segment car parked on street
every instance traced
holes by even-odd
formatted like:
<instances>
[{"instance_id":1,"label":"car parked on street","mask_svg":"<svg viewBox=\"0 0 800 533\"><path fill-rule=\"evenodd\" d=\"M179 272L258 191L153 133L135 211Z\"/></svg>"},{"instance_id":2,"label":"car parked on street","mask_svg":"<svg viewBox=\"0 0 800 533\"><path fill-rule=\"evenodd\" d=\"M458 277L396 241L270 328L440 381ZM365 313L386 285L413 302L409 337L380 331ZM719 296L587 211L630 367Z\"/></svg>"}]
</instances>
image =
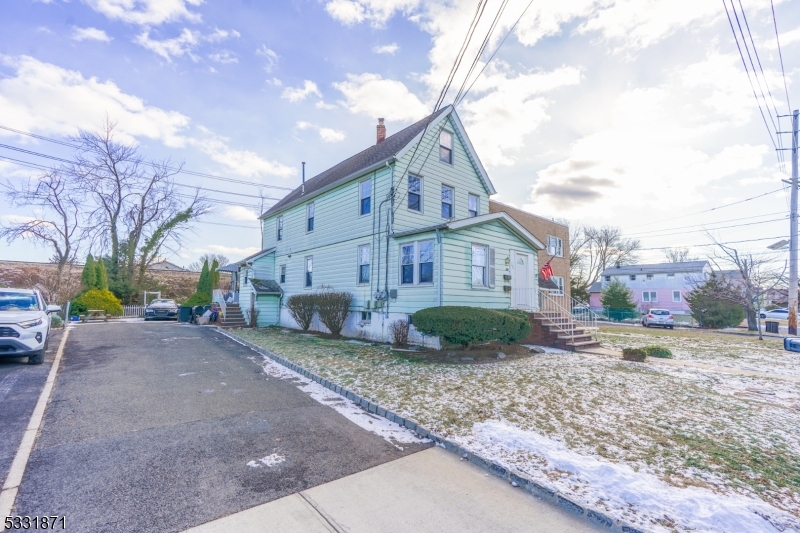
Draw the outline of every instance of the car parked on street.
<instances>
[{"instance_id":1,"label":"car parked on street","mask_svg":"<svg viewBox=\"0 0 800 533\"><path fill-rule=\"evenodd\" d=\"M768 318L773 319L788 320L788 308L780 308L767 311L762 309L760 312L760 318L764 319Z\"/></svg>"},{"instance_id":2,"label":"car parked on street","mask_svg":"<svg viewBox=\"0 0 800 533\"><path fill-rule=\"evenodd\" d=\"M178 321L178 307L175 301L171 299L155 299L145 308L145 321L160 319L174 320Z\"/></svg>"},{"instance_id":3,"label":"car parked on street","mask_svg":"<svg viewBox=\"0 0 800 533\"><path fill-rule=\"evenodd\" d=\"M59 305L47 305L38 290L17 289L0 289L0 357L28 357L28 364L42 364L48 343L50 328L50 313L62 311Z\"/></svg>"},{"instance_id":4,"label":"car parked on street","mask_svg":"<svg viewBox=\"0 0 800 533\"><path fill-rule=\"evenodd\" d=\"M651 309L642 317L642 325L646 327L659 326L670 329L674 329L674 317L669 310L663 309Z\"/></svg>"}]
</instances>

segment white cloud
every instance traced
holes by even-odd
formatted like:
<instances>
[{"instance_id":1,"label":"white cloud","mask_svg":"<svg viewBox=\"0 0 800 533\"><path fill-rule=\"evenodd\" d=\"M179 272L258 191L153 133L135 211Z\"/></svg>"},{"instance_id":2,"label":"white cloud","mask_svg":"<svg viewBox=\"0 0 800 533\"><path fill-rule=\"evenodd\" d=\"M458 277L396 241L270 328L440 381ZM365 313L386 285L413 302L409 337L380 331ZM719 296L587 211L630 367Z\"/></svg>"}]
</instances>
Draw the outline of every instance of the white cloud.
<instances>
[{"instance_id":1,"label":"white cloud","mask_svg":"<svg viewBox=\"0 0 800 533\"><path fill-rule=\"evenodd\" d=\"M784 177L782 174L777 174L771 177L765 176L761 176L750 178L745 178L737 180L736 184L743 186L747 186L756 184L771 183L778 185Z\"/></svg>"},{"instance_id":2,"label":"white cloud","mask_svg":"<svg viewBox=\"0 0 800 533\"><path fill-rule=\"evenodd\" d=\"M796 42L800 41L800 27L799 27L787 32L780 33L780 42L782 48ZM763 45L766 49L775 50L779 47L774 35L764 41Z\"/></svg>"},{"instance_id":3,"label":"white cloud","mask_svg":"<svg viewBox=\"0 0 800 533\"><path fill-rule=\"evenodd\" d=\"M316 108L320 109L331 110L336 109L339 107L334 104L329 104L323 101L324 100L319 100L315 105Z\"/></svg>"},{"instance_id":4,"label":"white cloud","mask_svg":"<svg viewBox=\"0 0 800 533\"><path fill-rule=\"evenodd\" d=\"M388 120L406 121L420 119L429 114L430 110L400 81L384 79L379 74L366 73L358 75L347 74L347 81L335 83L332 85L344 95L345 101L340 104L350 112L373 117L384 117Z\"/></svg>"},{"instance_id":5,"label":"white cloud","mask_svg":"<svg viewBox=\"0 0 800 533\"><path fill-rule=\"evenodd\" d=\"M199 32L184 28L179 36L169 39L162 40L150 39L150 29L145 29L135 38L134 42L150 50L171 62L174 57L188 56L195 62L199 60L194 51L203 43L216 43L229 38L237 38L241 35L235 30L228 31L217 28L210 34L204 35ZM229 52L220 52L229 54L229 58L234 56Z\"/></svg>"},{"instance_id":6,"label":"white cloud","mask_svg":"<svg viewBox=\"0 0 800 533\"><path fill-rule=\"evenodd\" d=\"M221 253L227 256L234 257L246 257L254 254L260 251L258 247L235 247L220 245L208 245L204 247L194 249L193 251L198 254L209 252L216 253Z\"/></svg>"},{"instance_id":7,"label":"white cloud","mask_svg":"<svg viewBox=\"0 0 800 533\"><path fill-rule=\"evenodd\" d=\"M15 70L14 76L0 78L0 106L4 111L4 121L16 128L46 135L65 136L74 135L77 128L91 130L99 126L106 115L117 122L117 139L122 142L135 143L142 137L158 140L168 147L196 146L232 173L247 177L270 175L282 177L296 176L296 169L264 158L250 151L231 148L227 139L199 126L199 135L190 136L190 118L182 114L146 105L142 99L124 92L111 81L102 82L95 78L84 78L80 72L68 70L24 56L16 58L0 56L3 63ZM2 132L0 136L11 136L10 132Z\"/></svg>"},{"instance_id":8,"label":"white cloud","mask_svg":"<svg viewBox=\"0 0 800 533\"><path fill-rule=\"evenodd\" d=\"M345 132L328 128L322 127L306 121L298 121L296 127L300 130L304 130L311 129L317 131L322 142L331 143L340 142L346 138Z\"/></svg>"},{"instance_id":9,"label":"white cloud","mask_svg":"<svg viewBox=\"0 0 800 533\"><path fill-rule=\"evenodd\" d=\"M373 47L372 51L377 54L387 54L394 55L398 51L400 47L395 43L384 45L377 45Z\"/></svg>"},{"instance_id":10,"label":"white cloud","mask_svg":"<svg viewBox=\"0 0 800 533\"><path fill-rule=\"evenodd\" d=\"M281 80L275 77L271 78L273 79L267 79L265 83L269 85L272 85L278 87L282 86L283 84Z\"/></svg>"},{"instance_id":11,"label":"white cloud","mask_svg":"<svg viewBox=\"0 0 800 533\"><path fill-rule=\"evenodd\" d=\"M74 27L72 38L73 40L80 41L89 40L105 42L109 42L113 39L104 32L106 31L91 27L84 28Z\"/></svg>"},{"instance_id":12,"label":"white cloud","mask_svg":"<svg viewBox=\"0 0 800 533\"><path fill-rule=\"evenodd\" d=\"M238 63L238 58L232 51L224 50L219 52L213 53L208 56L211 60L218 63L225 64Z\"/></svg>"},{"instance_id":13,"label":"white cloud","mask_svg":"<svg viewBox=\"0 0 800 533\"><path fill-rule=\"evenodd\" d=\"M352 25L366 21L370 22L373 26L380 27L396 12L410 13L421 2L418 0L330 0L324 7L331 17L346 25Z\"/></svg>"},{"instance_id":14,"label":"white cloud","mask_svg":"<svg viewBox=\"0 0 800 533\"><path fill-rule=\"evenodd\" d=\"M196 23L201 21L201 16L189 10L189 6L199 6L203 0L83 0L89 7L111 19L147 26L159 25L163 23L184 20Z\"/></svg>"},{"instance_id":15,"label":"white cloud","mask_svg":"<svg viewBox=\"0 0 800 533\"><path fill-rule=\"evenodd\" d=\"M256 55L266 58L266 64L264 68L268 74L277 66L279 59L278 54L269 48L263 43L256 51Z\"/></svg>"},{"instance_id":16,"label":"white cloud","mask_svg":"<svg viewBox=\"0 0 800 533\"><path fill-rule=\"evenodd\" d=\"M20 224L36 220L34 217L24 215L14 214L4 214L0 216L0 224Z\"/></svg>"},{"instance_id":17,"label":"white cloud","mask_svg":"<svg viewBox=\"0 0 800 533\"><path fill-rule=\"evenodd\" d=\"M258 220L258 215L247 208L243 206L230 206L225 209L223 215L235 220L246 221L254 221Z\"/></svg>"},{"instance_id":18,"label":"white cloud","mask_svg":"<svg viewBox=\"0 0 800 533\"><path fill-rule=\"evenodd\" d=\"M287 87L282 93L281 98L286 99L293 103L295 103L304 100L311 95L322 96L317 85L313 81L305 80L302 87L295 88Z\"/></svg>"}]
</instances>

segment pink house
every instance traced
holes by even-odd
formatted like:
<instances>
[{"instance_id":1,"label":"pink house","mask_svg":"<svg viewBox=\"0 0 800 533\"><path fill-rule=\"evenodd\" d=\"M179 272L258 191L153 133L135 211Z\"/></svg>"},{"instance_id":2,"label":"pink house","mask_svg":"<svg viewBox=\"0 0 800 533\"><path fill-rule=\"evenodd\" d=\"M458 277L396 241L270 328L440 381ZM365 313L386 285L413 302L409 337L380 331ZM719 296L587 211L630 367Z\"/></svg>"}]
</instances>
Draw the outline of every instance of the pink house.
<instances>
[{"instance_id":1,"label":"pink house","mask_svg":"<svg viewBox=\"0 0 800 533\"><path fill-rule=\"evenodd\" d=\"M594 283L590 289L590 307L594 310L602 310L601 295L603 288L614 279L622 281L633 293L633 298L640 312L652 308L666 309L675 314L689 314L690 310L685 298L686 294L691 291L697 281L704 279L712 271L708 261L690 261L688 262L616 266L605 270L601 275L600 281Z\"/></svg>"}]
</instances>

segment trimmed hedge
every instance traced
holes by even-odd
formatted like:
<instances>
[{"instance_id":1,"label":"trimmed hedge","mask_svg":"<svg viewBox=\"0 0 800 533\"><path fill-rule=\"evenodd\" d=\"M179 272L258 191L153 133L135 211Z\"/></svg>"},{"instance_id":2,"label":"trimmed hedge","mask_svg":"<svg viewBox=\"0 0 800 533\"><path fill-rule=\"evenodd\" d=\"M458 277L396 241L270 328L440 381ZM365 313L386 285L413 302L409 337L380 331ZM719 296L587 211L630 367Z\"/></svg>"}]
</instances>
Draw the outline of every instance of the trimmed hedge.
<instances>
[{"instance_id":1,"label":"trimmed hedge","mask_svg":"<svg viewBox=\"0 0 800 533\"><path fill-rule=\"evenodd\" d=\"M124 313L120 302L114 294L108 290L92 289L85 292L72 301L71 308L72 312L85 313L89 310L94 309L103 309L107 315L120 316Z\"/></svg>"},{"instance_id":2,"label":"trimmed hedge","mask_svg":"<svg viewBox=\"0 0 800 533\"><path fill-rule=\"evenodd\" d=\"M642 348L623 348L622 352L623 354L623 359L629 361L644 362L647 356L647 352Z\"/></svg>"},{"instance_id":3,"label":"trimmed hedge","mask_svg":"<svg viewBox=\"0 0 800 533\"><path fill-rule=\"evenodd\" d=\"M297 294L289 297L286 302L286 306L289 312L292 317L305 332L310 328L317 305L316 295L312 294Z\"/></svg>"},{"instance_id":4,"label":"trimmed hedge","mask_svg":"<svg viewBox=\"0 0 800 533\"><path fill-rule=\"evenodd\" d=\"M444 306L424 309L413 314L412 321L415 328L426 335L435 335L447 343L460 345L468 347L477 343L497 340L504 343L513 343L525 338L530 334L531 328L528 315L522 311L512 310L498 310L461 306Z\"/></svg>"},{"instance_id":5,"label":"trimmed hedge","mask_svg":"<svg viewBox=\"0 0 800 533\"><path fill-rule=\"evenodd\" d=\"M655 345L649 345L642 348L646 354L648 356L660 358L672 358L673 356L672 352L667 348L661 346Z\"/></svg>"}]
</instances>

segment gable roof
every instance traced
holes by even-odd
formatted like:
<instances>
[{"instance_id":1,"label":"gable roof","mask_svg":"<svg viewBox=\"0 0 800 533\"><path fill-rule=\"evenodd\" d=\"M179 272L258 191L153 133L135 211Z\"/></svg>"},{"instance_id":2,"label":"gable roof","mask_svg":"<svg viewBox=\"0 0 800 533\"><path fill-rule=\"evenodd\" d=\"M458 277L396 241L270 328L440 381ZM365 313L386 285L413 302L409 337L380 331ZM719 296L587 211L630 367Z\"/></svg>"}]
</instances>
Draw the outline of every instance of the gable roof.
<instances>
[{"instance_id":1,"label":"gable roof","mask_svg":"<svg viewBox=\"0 0 800 533\"><path fill-rule=\"evenodd\" d=\"M276 246L271 248L265 249L260 251L237 262L231 263L234 265L243 265L251 262L265 255L272 253L276 250Z\"/></svg>"},{"instance_id":2,"label":"gable roof","mask_svg":"<svg viewBox=\"0 0 800 533\"><path fill-rule=\"evenodd\" d=\"M607 268L602 272L601 276L620 275L647 274L668 273L683 273L700 272L708 265L708 261L703 260L699 261L692 261L673 263L645 264L627 265L616 267Z\"/></svg>"},{"instance_id":3,"label":"gable roof","mask_svg":"<svg viewBox=\"0 0 800 533\"><path fill-rule=\"evenodd\" d=\"M450 116L467 151L490 194L496 192L471 143L452 105L449 105L390 136L383 141L370 147L311 178L288 194L261 215L259 219L265 219L298 203L314 197L334 186L364 174L381 166L392 160L400 159L419 139L426 131L430 131L442 120Z\"/></svg>"},{"instance_id":4,"label":"gable roof","mask_svg":"<svg viewBox=\"0 0 800 533\"><path fill-rule=\"evenodd\" d=\"M173 271L188 272L188 270L175 264L165 260L164 260L153 263L147 267L147 270L158 271Z\"/></svg>"}]
</instances>

